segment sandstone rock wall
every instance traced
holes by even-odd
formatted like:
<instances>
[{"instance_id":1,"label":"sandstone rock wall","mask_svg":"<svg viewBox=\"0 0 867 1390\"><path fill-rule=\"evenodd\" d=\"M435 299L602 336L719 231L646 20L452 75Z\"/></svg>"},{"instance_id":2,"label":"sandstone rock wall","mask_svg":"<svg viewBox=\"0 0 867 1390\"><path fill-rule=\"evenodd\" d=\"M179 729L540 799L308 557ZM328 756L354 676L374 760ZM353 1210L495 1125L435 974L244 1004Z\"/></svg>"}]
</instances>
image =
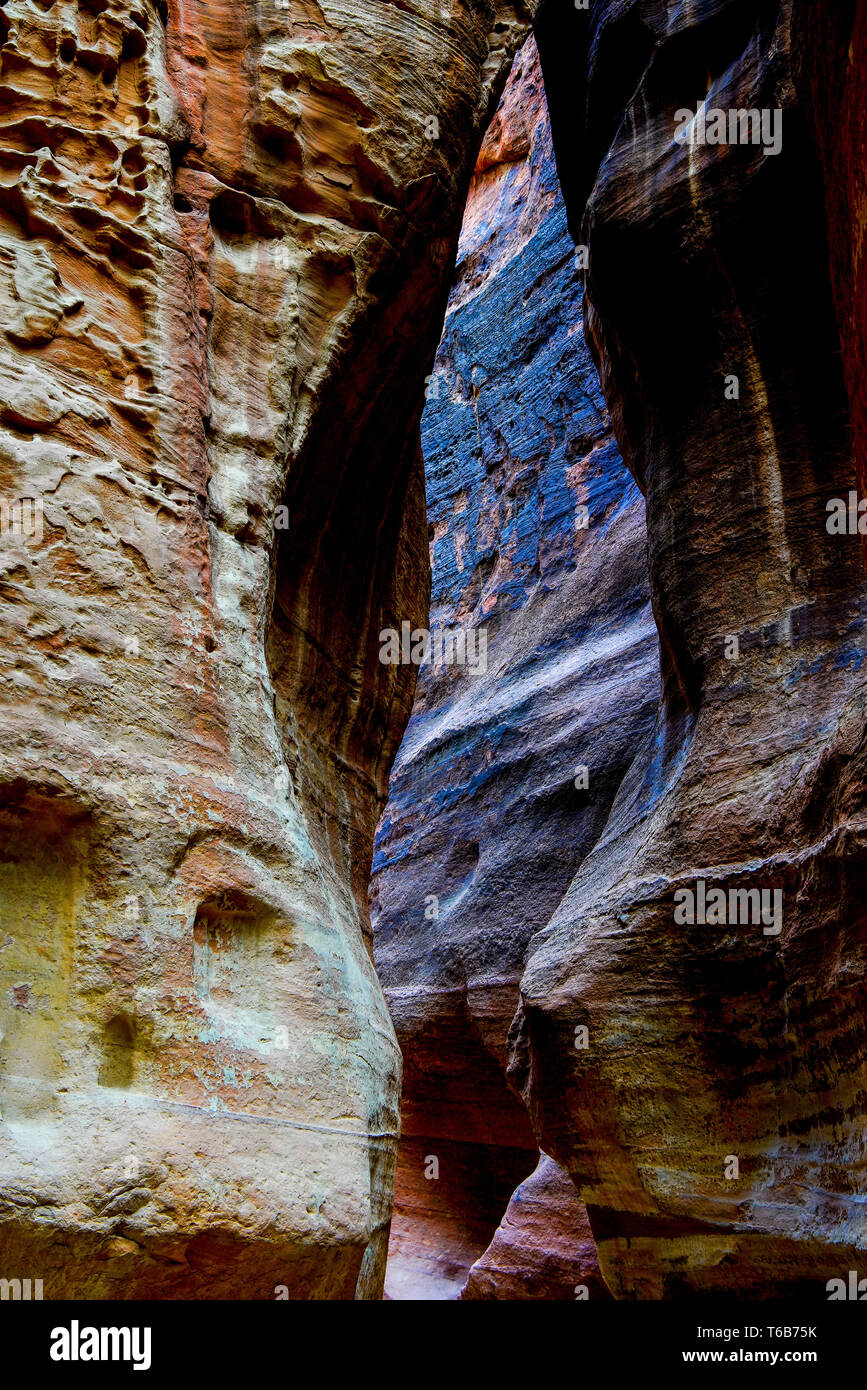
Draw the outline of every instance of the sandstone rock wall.
<instances>
[{"instance_id":1,"label":"sandstone rock wall","mask_svg":"<svg viewBox=\"0 0 867 1390\"><path fill-rule=\"evenodd\" d=\"M862 5L831 6L836 34L813 65L798 46L810 9L779 0L750 5L714 0L680 7L600 0L586 13L545 0L537 30L571 229L590 249L584 316L621 450L646 494L650 579L663 656L664 689L654 729L620 789L605 830L529 951L511 1062L544 1149L569 1170L586 1202L606 1282L621 1297L680 1296L725 1289L744 1296L821 1295L826 1280L857 1266L865 1241L865 771L865 583L860 536L829 533L827 502L854 489L864 395L857 364L864 324L855 307L863 229L863 148L845 146L863 127ZM783 110L783 149L676 143L676 112L704 102L710 108ZM739 920L687 925L674 916L676 896L715 887L782 893L781 930ZM590 1030L586 1052L571 1046L576 1024ZM835 131L822 126L829 110L843 113Z\"/></svg>"},{"instance_id":2,"label":"sandstone rock wall","mask_svg":"<svg viewBox=\"0 0 867 1390\"><path fill-rule=\"evenodd\" d=\"M867 67L867 7L858 0L814 0L796 0L792 15L793 75L823 170L828 227L829 260L849 399L857 477L861 495L867 494L867 394L863 386L867 360L867 217L867 163L863 157L867 142L867 102L863 93Z\"/></svg>"},{"instance_id":3,"label":"sandstone rock wall","mask_svg":"<svg viewBox=\"0 0 867 1390\"><path fill-rule=\"evenodd\" d=\"M597 1297L812 1293L864 1257L865 583L863 536L828 530L827 501L866 487L864 359L865 0L592 0L589 12L544 0L538 30L563 206L531 47L476 158L533 5L477 0L3 0L0 25L0 1274L43 1279L46 1297L379 1297L398 1149L399 1037L406 1063L392 1295L564 1297L580 1281ZM374 971L367 894L374 830L414 695L414 668L380 662L380 631L423 620L430 590L427 524L433 565L432 623L487 631L487 667L423 673L373 865L378 958L395 1029ZM782 149L678 144L675 113L699 105L783 112ZM700 886L782 895L779 923L677 921L674 901ZM427 503L418 431L469 188L469 215L424 426ZM584 301L566 224L591 255Z\"/></svg>"},{"instance_id":4,"label":"sandstone rock wall","mask_svg":"<svg viewBox=\"0 0 867 1390\"><path fill-rule=\"evenodd\" d=\"M42 535L1 535L0 756L0 1244L2 1274L43 1277L46 1296L271 1297L278 1284L305 1298L376 1296L381 1286L393 1180L400 1058L373 968L365 891L375 822L412 698L414 671L379 664L377 634L390 613L422 616L428 583L418 418L443 311L464 197L482 135L530 16L519 3L409 5L266 0L5 0L0 15L0 490L7 501L30 497L42 504Z\"/></svg>"},{"instance_id":5,"label":"sandstone rock wall","mask_svg":"<svg viewBox=\"0 0 867 1390\"><path fill-rule=\"evenodd\" d=\"M430 630L458 627L487 633L487 668L422 666L410 724L391 778L389 803L378 831L372 889L377 965L404 1056L403 1128L387 1289L392 1297L456 1297L502 1222L494 1246L468 1284L471 1296L551 1297L588 1280L599 1291L592 1245L569 1178L549 1160L533 1179L540 1154L525 1112L506 1082L507 1043L527 942L548 920L606 820L612 798L652 717L658 686L658 653L645 578L644 502L621 462L580 326L581 286L557 181L535 45L530 41L519 55L476 166L464 220L456 275L422 424L433 578Z\"/></svg>"}]
</instances>

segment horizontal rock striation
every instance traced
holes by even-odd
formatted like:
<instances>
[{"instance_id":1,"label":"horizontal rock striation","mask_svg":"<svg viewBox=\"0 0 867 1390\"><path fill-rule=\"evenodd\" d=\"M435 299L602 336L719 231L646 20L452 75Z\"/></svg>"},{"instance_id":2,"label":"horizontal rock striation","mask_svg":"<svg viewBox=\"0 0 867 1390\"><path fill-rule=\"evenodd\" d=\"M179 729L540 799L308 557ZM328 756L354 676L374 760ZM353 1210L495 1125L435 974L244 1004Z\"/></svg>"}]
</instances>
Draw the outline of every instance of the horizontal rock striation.
<instances>
[{"instance_id":1,"label":"horizontal rock striation","mask_svg":"<svg viewBox=\"0 0 867 1390\"><path fill-rule=\"evenodd\" d=\"M46 1297L378 1297L382 1284L398 1126L399 1052L373 967L366 893L374 827L412 698L415 671L381 665L377 634L391 613L419 620L427 602L428 566L418 422L453 265L463 201L481 140L530 14L507 0L422 11L372 0L349 6L278 0L7 0L0 14L0 494L0 616L0 1274L43 1277Z\"/></svg>"},{"instance_id":2,"label":"horizontal rock striation","mask_svg":"<svg viewBox=\"0 0 867 1390\"><path fill-rule=\"evenodd\" d=\"M600 0L585 14L545 0L537 30L558 159L574 236L590 248L584 320L623 455L646 494L650 579L662 650L664 687L656 724L618 793L608 824L528 954L511 1063L544 1150L568 1169L586 1203L605 1281L619 1297L824 1295L824 1282L863 1262L865 1179L865 771L865 583L860 536L829 529L828 502L857 487L849 384L864 408L854 353L864 328L848 315L863 217L855 216L864 157L830 153L859 133L853 49L839 32L812 71L798 43L807 16L785 0L670 7ZM782 145L677 141L680 111L781 111ZM675 909L721 888L728 912L692 922ZM756 922L753 900L729 895L757 891L782 908ZM816 142L826 111L848 112L842 128ZM863 23L863 6L842 5L834 21ZM576 1026L588 1028L588 1048L572 1046Z\"/></svg>"},{"instance_id":3,"label":"horizontal rock striation","mask_svg":"<svg viewBox=\"0 0 867 1390\"><path fill-rule=\"evenodd\" d=\"M658 688L658 654L646 580L643 500L618 455L590 356L581 339L581 280L560 199L535 45L530 41L518 57L476 166L465 215L456 274L422 424L433 579L430 630L469 633L467 665L421 666L413 714L390 781L389 801L377 835L371 898L377 964L404 1057L402 1132L387 1290L389 1297L456 1297L503 1220L497 1247L467 1285L470 1296L553 1297L574 1286L593 1251L567 1177L546 1183L535 1214L511 1249L509 1275L498 1276L499 1251L520 1199L509 1194L538 1167L539 1153L526 1113L506 1081L508 1039L527 943L549 918L605 822L614 794L652 720ZM576 1221L582 1241L553 1271ZM593 1256L590 1283L600 1288Z\"/></svg>"}]
</instances>

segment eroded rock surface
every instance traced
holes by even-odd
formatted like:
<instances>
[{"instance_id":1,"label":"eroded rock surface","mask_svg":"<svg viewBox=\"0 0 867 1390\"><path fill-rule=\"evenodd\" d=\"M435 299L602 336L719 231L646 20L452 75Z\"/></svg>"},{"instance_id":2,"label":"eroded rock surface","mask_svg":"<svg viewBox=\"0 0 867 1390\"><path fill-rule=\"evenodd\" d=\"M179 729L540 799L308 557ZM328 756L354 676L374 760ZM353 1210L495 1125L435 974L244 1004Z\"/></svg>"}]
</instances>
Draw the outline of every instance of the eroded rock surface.
<instances>
[{"instance_id":1,"label":"eroded rock surface","mask_svg":"<svg viewBox=\"0 0 867 1390\"><path fill-rule=\"evenodd\" d=\"M273 1297L276 1285L305 1298L376 1296L381 1288L393 1178L400 1058L372 964L366 890L374 827L412 698L413 669L381 666L377 635L391 613L420 618L429 583L418 422L453 261L464 195L482 135L530 16L508 2L427 7L274 0L5 0L0 15L0 398L0 491L43 504L41 535L3 533L0 557L3 627L0 804L0 1273L44 1278L45 1297Z\"/></svg>"},{"instance_id":2,"label":"eroded rock surface","mask_svg":"<svg viewBox=\"0 0 867 1390\"><path fill-rule=\"evenodd\" d=\"M585 1208L568 1173L543 1153L535 1170L516 1190L488 1249L470 1270L462 1299L519 1301L530 1299L594 1301L611 1297L599 1272L595 1245Z\"/></svg>"},{"instance_id":3,"label":"eroded rock surface","mask_svg":"<svg viewBox=\"0 0 867 1390\"><path fill-rule=\"evenodd\" d=\"M572 230L591 251L584 316L623 453L646 494L651 586L662 646L665 683L656 726L620 790L607 826L529 953L511 1059L543 1148L568 1169L585 1199L606 1282L619 1297L660 1297L724 1290L745 1296L824 1295L824 1282L863 1262L865 1235L865 806L865 585L860 536L829 533L827 502L857 486L847 375L863 407L863 383L849 354L864 325L848 319L847 272L864 231L860 194L840 207L841 163L823 161L833 137L814 142L821 115L865 86L847 66L862 49L837 36L808 83L794 53L791 3L701 2L682 7L599 0L588 15L546 0L537 31ZM676 112L707 108L783 110L783 149L676 143ZM782 893L781 923L675 921L675 896L714 887ZM863 5L846 4L836 17L863 24ZM589 1049L570 1046L576 1025L589 1028ZM849 118L833 138L842 144L861 127Z\"/></svg>"},{"instance_id":4,"label":"eroded rock surface","mask_svg":"<svg viewBox=\"0 0 867 1390\"><path fill-rule=\"evenodd\" d=\"M539 1154L527 1116L506 1081L507 1042L528 940L549 918L605 822L613 796L651 719L658 688L658 653L647 591L643 501L620 460L580 325L582 289L558 188L535 46L529 42L516 61L501 105L483 144L467 204L457 271L422 426L433 576L431 631L458 627L487 634L487 666L422 667L411 720L392 775L389 803L377 836L372 892L377 964L404 1057L403 1127L387 1288L391 1297L456 1297L503 1219L512 1191L537 1168ZM550 1239L552 1266L575 1219L575 1194L555 1184L520 1238L523 1283L513 1265L502 1296L547 1297L578 1282L581 1248L556 1279L543 1251ZM499 1287L492 1252L485 1287Z\"/></svg>"}]
</instances>

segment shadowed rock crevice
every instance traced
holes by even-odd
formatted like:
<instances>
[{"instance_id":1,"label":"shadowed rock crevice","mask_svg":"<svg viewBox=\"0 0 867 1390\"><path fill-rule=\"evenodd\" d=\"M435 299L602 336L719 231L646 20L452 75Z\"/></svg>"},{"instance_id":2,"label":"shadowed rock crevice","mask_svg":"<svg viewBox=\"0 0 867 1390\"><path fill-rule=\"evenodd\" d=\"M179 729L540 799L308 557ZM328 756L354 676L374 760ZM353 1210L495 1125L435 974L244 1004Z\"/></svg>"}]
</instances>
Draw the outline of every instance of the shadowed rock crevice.
<instances>
[{"instance_id":1,"label":"shadowed rock crevice","mask_svg":"<svg viewBox=\"0 0 867 1390\"><path fill-rule=\"evenodd\" d=\"M432 569L431 631L460 628L486 633L486 666L422 666L410 723L395 766L376 843L371 900L378 968L404 1056L402 1131L387 1296L455 1298L503 1221L512 1193L537 1167L540 1155L526 1112L507 1080L508 1040L528 940L551 916L606 820L611 803L642 739L649 737L658 684L658 657L646 582L643 504L617 453L594 368L575 324L580 314L580 280L558 190L535 46L529 41L516 61L504 97L485 138L470 192L443 336L428 386L422 428ZM515 1249L524 1273L503 1282L503 1296L549 1298L584 1282L602 1290L586 1220L567 1174L560 1171ZM497 1297L497 1279L481 1276L467 1287L470 1297Z\"/></svg>"}]
</instances>

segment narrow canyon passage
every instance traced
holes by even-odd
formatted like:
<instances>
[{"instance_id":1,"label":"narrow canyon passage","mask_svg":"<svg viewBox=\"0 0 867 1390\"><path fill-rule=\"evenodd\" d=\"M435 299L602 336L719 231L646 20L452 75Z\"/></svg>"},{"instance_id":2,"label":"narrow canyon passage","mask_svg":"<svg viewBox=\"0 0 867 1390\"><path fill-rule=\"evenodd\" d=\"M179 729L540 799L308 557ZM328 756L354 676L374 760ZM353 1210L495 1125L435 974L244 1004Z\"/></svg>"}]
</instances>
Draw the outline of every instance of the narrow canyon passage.
<instances>
[{"instance_id":1,"label":"narrow canyon passage","mask_svg":"<svg viewBox=\"0 0 867 1390\"><path fill-rule=\"evenodd\" d=\"M863 344L862 173L842 159L826 128L831 119L863 148L864 6L697 4L687 12L637 4L573 7L543 0L536 23L566 217L557 194L532 42L524 48L478 162L466 211L457 273L422 426L433 576L432 624L487 633L486 669L424 667L378 833L371 894L377 964L405 1060L403 1120L386 1292L399 1297L675 1297L711 1293L798 1296L856 1266L865 1234L863 1104L865 743L863 679L867 602L856 486L862 465L863 384L852 375ZM704 902L709 884L733 915L679 917L680 901ZM776 915L756 932L755 903L768 898ZM629 468L618 455L593 361ZM571 242L587 270L584 305ZM707 137L713 117L735 140ZM534 196L515 207L522 179Z\"/></svg>"},{"instance_id":2,"label":"narrow canyon passage","mask_svg":"<svg viewBox=\"0 0 867 1390\"><path fill-rule=\"evenodd\" d=\"M395 765L375 847L371 899L377 965L404 1057L402 1128L386 1297L505 1297L573 1297L579 1283L603 1293L585 1215L568 1175L548 1158L529 1183L541 1158L525 1111L506 1079L507 1043L527 941L544 926L605 822L614 794L656 710L659 657L646 577L644 503L617 450L595 369L582 339L580 262L567 231L535 42L531 37L518 56L479 155L464 217L456 273L422 422L432 573L431 632L472 632L464 665L422 665L410 723Z\"/></svg>"},{"instance_id":3,"label":"narrow canyon passage","mask_svg":"<svg viewBox=\"0 0 867 1390\"><path fill-rule=\"evenodd\" d=\"M31 1282L51 1300L173 1301L595 1300L603 1323L617 1301L806 1298L867 1287L867 377L867 0L0 0L0 1296Z\"/></svg>"}]
</instances>

